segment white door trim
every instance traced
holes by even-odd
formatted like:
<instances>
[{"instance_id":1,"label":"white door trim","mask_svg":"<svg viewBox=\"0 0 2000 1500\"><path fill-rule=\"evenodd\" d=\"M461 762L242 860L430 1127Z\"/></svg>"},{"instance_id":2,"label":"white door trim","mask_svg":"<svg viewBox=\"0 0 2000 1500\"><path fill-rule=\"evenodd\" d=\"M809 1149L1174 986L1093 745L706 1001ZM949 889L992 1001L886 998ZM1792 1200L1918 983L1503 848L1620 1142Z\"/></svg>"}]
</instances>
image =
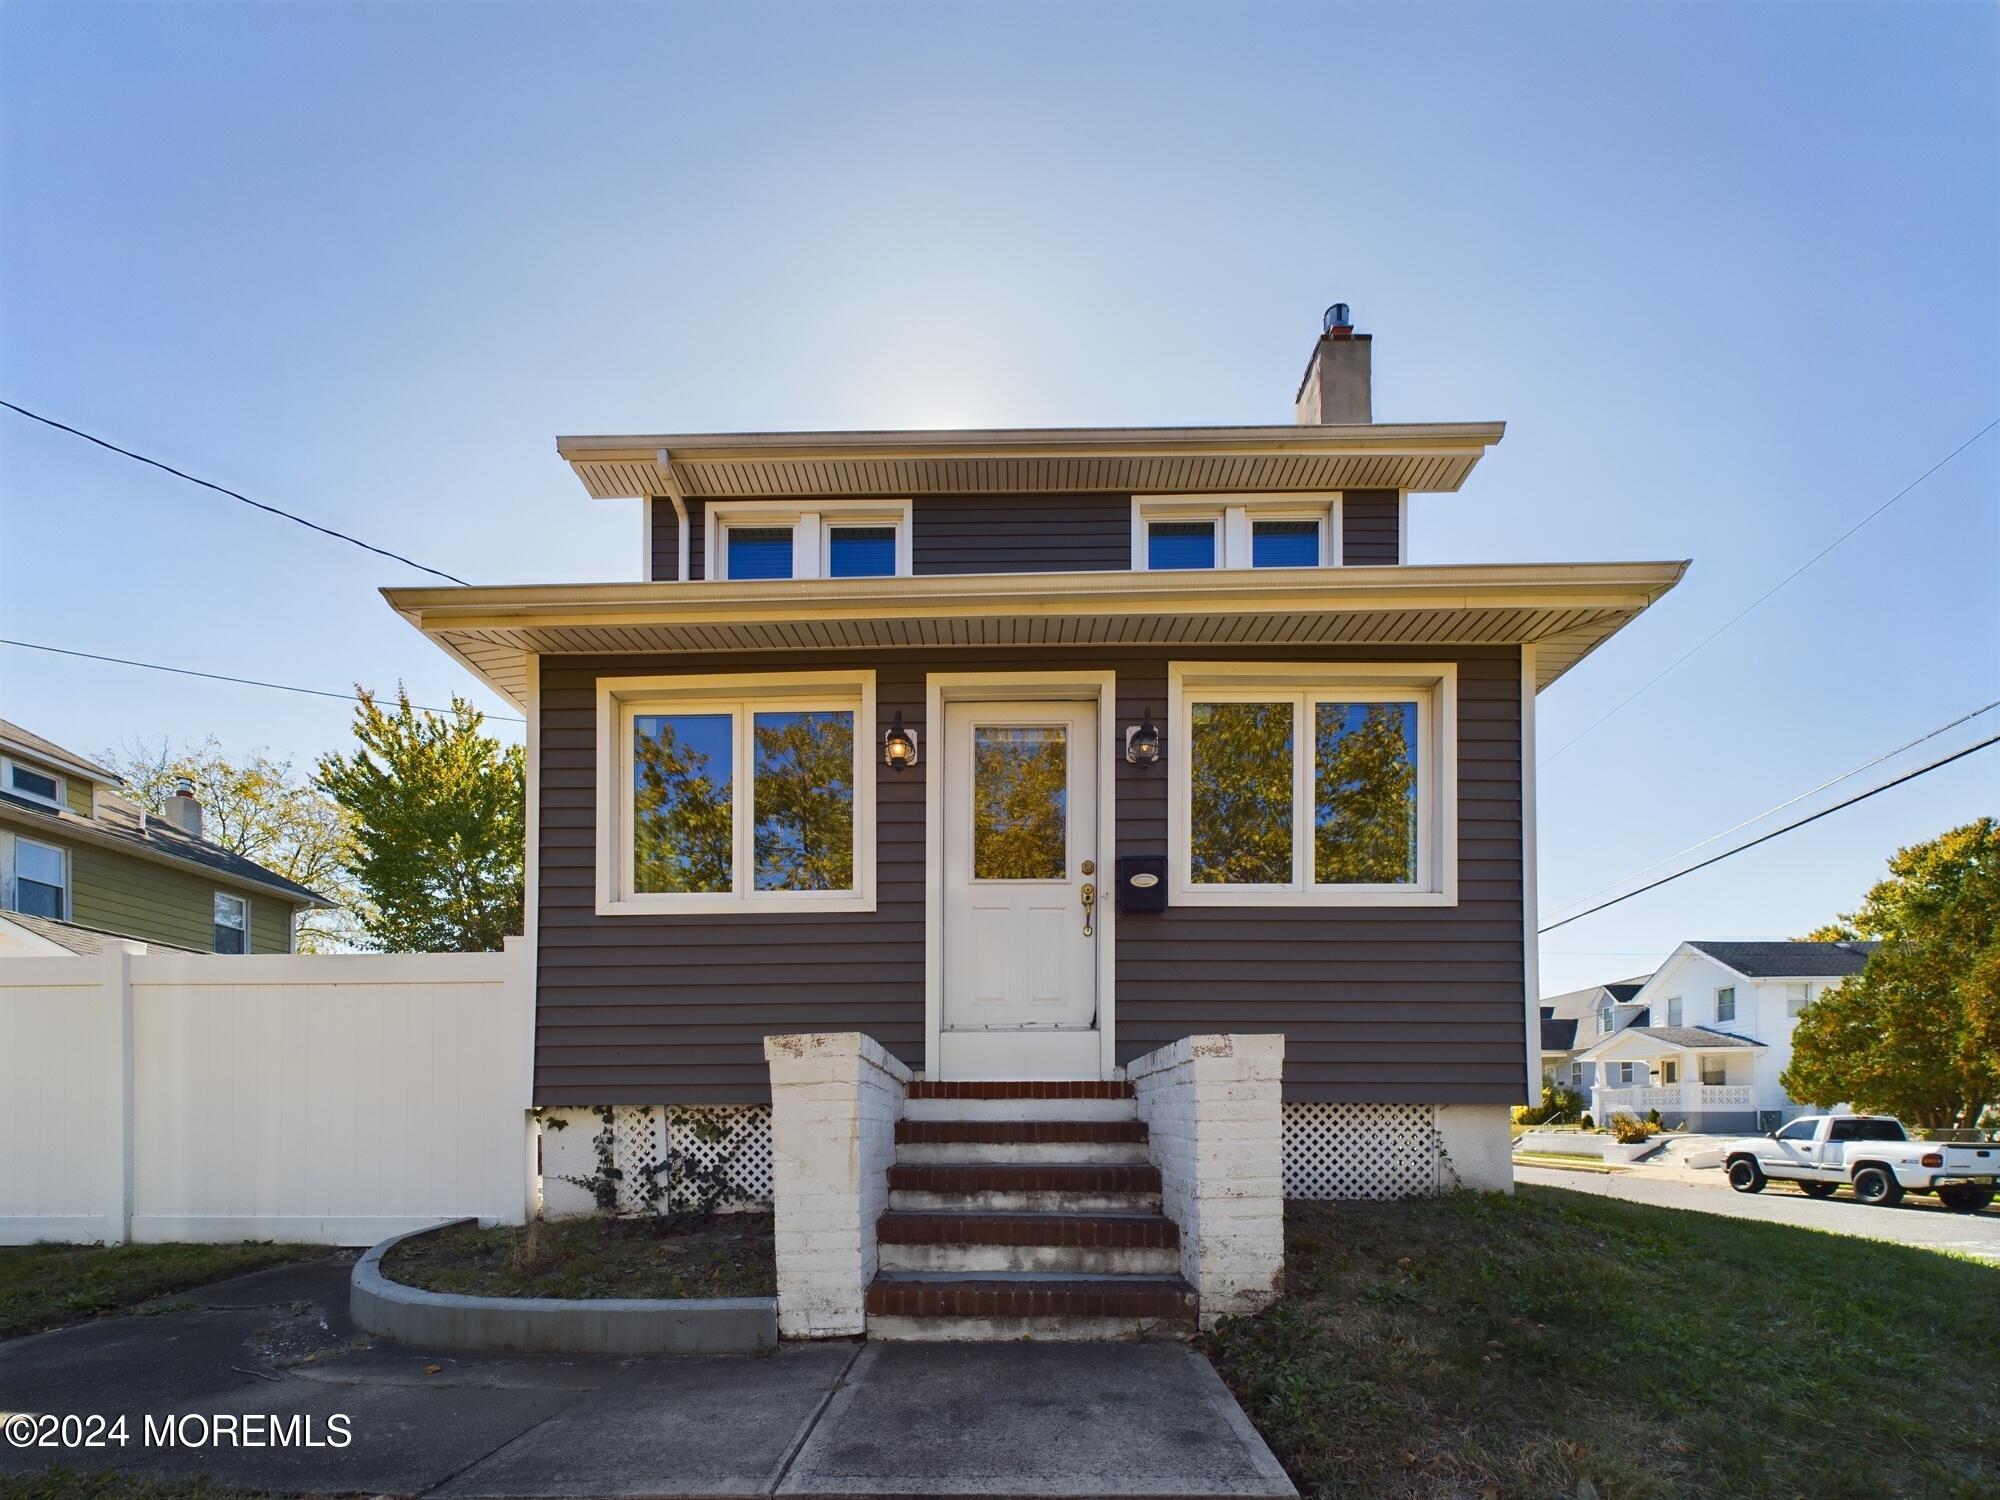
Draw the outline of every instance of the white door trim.
<instances>
[{"instance_id":1,"label":"white door trim","mask_svg":"<svg viewBox=\"0 0 2000 1500\"><path fill-rule=\"evenodd\" d=\"M946 701L1095 700L1098 710L1098 743L1094 750L1098 781L1097 810L1098 955L1099 1079L1111 1079L1115 1066L1115 960L1116 948L1115 885L1116 779L1112 772L1121 742L1116 719L1115 671L1048 670L1044 671L934 672L926 675L925 737L941 749ZM943 1029L943 984L942 945L944 927L943 766L941 754L932 754L925 771L925 1077L939 1079Z\"/></svg>"}]
</instances>

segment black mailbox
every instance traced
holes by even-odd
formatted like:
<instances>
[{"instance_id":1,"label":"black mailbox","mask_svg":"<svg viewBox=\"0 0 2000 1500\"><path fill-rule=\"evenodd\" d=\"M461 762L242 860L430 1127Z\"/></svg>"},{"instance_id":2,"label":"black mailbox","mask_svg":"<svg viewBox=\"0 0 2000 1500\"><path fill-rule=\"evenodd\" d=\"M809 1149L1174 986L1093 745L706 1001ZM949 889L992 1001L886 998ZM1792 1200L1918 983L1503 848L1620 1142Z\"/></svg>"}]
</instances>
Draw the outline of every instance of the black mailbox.
<instances>
[{"instance_id":1,"label":"black mailbox","mask_svg":"<svg viewBox=\"0 0 2000 1500\"><path fill-rule=\"evenodd\" d=\"M1164 911L1167 907L1167 864L1165 856L1151 855L1123 855L1116 859L1117 885L1117 910L1121 913L1143 913Z\"/></svg>"}]
</instances>

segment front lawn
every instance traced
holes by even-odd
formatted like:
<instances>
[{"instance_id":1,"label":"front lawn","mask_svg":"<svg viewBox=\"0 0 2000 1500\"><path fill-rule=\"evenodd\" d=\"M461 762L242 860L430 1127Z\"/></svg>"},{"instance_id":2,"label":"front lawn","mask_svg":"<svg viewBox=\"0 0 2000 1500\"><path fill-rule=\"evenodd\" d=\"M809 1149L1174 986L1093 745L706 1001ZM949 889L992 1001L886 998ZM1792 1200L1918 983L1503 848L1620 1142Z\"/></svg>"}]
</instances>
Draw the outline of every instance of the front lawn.
<instances>
[{"instance_id":1,"label":"front lawn","mask_svg":"<svg viewBox=\"0 0 2000 1500\"><path fill-rule=\"evenodd\" d=\"M1466 1193L1390 1204L1286 1203L1286 1297L1260 1317L1229 1322L1207 1340L1211 1356L1303 1494L1369 1497L1574 1496L1585 1479L1604 1500L1915 1496L1967 1499L2000 1495L2000 1267L1856 1238L1523 1186L1514 1198Z\"/></svg>"},{"instance_id":2,"label":"front lawn","mask_svg":"<svg viewBox=\"0 0 2000 1500\"><path fill-rule=\"evenodd\" d=\"M386 1256L382 1272L391 1280L434 1291L485 1296L576 1298L713 1298L775 1295L773 1220L769 1213L722 1214L705 1223L666 1218L581 1218L536 1222L524 1228L460 1228L409 1240Z\"/></svg>"},{"instance_id":3,"label":"front lawn","mask_svg":"<svg viewBox=\"0 0 2000 1500\"><path fill-rule=\"evenodd\" d=\"M233 1244L131 1244L119 1246L32 1245L0 1248L0 1338L20 1336L127 1309L140 1302L273 1265L327 1256L333 1252L322 1246L245 1242Z\"/></svg>"}]
</instances>

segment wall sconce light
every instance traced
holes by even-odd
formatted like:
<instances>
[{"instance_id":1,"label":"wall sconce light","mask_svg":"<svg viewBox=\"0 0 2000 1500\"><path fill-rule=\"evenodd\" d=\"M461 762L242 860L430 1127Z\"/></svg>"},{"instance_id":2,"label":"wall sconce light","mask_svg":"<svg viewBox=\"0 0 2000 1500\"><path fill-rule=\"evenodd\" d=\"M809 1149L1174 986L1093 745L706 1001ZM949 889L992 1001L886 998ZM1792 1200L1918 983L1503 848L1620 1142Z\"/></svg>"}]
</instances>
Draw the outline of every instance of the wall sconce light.
<instances>
[{"instance_id":1,"label":"wall sconce light","mask_svg":"<svg viewBox=\"0 0 2000 1500\"><path fill-rule=\"evenodd\" d=\"M898 772L919 762L919 749L916 737L904 724L902 712L898 710L890 727L884 734L882 754L884 764Z\"/></svg>"},{"instance_id":2,"label":"wall sconce light","mask_svg":"<svg viewBox=\"0 0 2000 1500\"><path fill-rule=\"evenodd\" d=\"M1127 728L1125 738L1125 759L1129 763L1143 768L1157 764L1163 759L1163 745L1161 733L1154 723L1148 707L1140 725Z\"/></svg>"}]
</instances>

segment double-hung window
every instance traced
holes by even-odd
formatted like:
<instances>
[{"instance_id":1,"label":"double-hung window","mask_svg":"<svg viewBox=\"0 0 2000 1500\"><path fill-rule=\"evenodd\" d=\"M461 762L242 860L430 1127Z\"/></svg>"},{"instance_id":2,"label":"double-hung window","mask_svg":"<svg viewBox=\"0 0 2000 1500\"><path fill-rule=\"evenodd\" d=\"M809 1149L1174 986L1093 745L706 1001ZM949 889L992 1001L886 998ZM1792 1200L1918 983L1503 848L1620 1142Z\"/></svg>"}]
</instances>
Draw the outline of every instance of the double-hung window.
<instances>
[{"instance_id":1,"label":"double-hung window","mask_svg":"<svg viewBox=\"0 0 2000 1500\"><path fill-rule=\"evenodd\" d=\"M1736 1020L1736 992L1734 987L1725 987L1717 989L1715 996L1715 1012L1717 1022L1732 1022Z\"/></svg>"},{"instance_id":2,"label":"double-hung window","mask_svg":"<svg viewBox=\"0 0 2000 1500\"><path fill-rule=\"evenodd\" d=\"M249 901L243 897L219 891L213 897L213 951L218 954L245 954L249 953L250 925Z\"/></svg>"},{"instance_id":3,"label":"double-hung window","mask_svg":"<svg viewBox=\"0 0 2000 1500\"><path fill-rule=\"evenodd\" d=\"M910 501L829 499L805 502L711 503L702 513L707 577L721 581L908 576L912 571Z\"/></svg>"},{"instance_id":4,"label":"double-hung window","mask_svg":"<svg viewBox=\"0 0 2000 1500\"><path fill-rule=\"evenodd\" d=\"M1785 984L1786 1011L1787 1017L1796 1017L1802 1014L1810 1002L1810 984L1803 982Z\"/></svg>"},{"instance_id":5,"label":"double-hung window","mask_svg":"<svg viewBox=\"0 0 2000 1500\"><path fill-rule=\"evenodd\" d=\"M1338 563L1339 496L1261 496L1137 496L1133 500L1132 568L1143 571L1229 568L1304 568Z\"/></svg>"},{"instance_id":6,"label":"double-hung window","mask_svg":"<svg viewBox=\"0 0 2000 1500\"><path fill-rule=\"evenodd\" d=\"M1168 677L1172 739L1169 827L1176 904L1196 905L1448 905L1456 902L1455 813L1455 668L1449 664L1333 667L1173 663Z\"/></svg>"},{"instance_id":7,"label":"double-hung window","mask_svg":"<svg viewBox=\"0 0 2000 1500\"><path fill-rule=\"evenodd\" d=\"M67 855L63 849L18 836L14 841L14 865L11 907L17 912L59 920L69 920Z\"/></svg>"},{"instance_id":8,"label":"double-hung window","mask_svg":"<svg viewBox=\"0 0 2000 1500\"><path fill-rule=\"evenodd\" d=\"M601 680L597 910L604 915L656 912L722 913L767 910L869 911L874 906L874 674L827 672Z\"/></svg>"},{"instance_id":9,"label":"double-hung window","mask_svg":"<svg viewBox=\"0 0 2000 1500\"><path fill-rule=\"evenodd\" d=\"M63 778L10 759L0 759L0 788L17 797L60 811L65 807Z\"/></svg>"},{"instance_id":10,"label":"double-hung window","mask_svg":"<svg viewBox=\"0 0 2000 1500\"><path fill-rule=\"evenodd\" d=\"M1683 1025L1683 1007L1682 998L1678 996L1668 998L1666 1002L1667 1026L1678 1027Z\"/></svg>"},{"instance_id":11,"label":"double-hung window","mask_svg":"<svg viewBox=\"0 0 2000 1500\"><path fill-rule=\"evenodd\" d=\"M1700 1062L1700 1081L1704 1086L1715 1087L1724 1086L1728 1083L1727 1070L1727 1061L1722 1056L1712 1055L1702 1055Z\"/></svg>"}]
</instances>

